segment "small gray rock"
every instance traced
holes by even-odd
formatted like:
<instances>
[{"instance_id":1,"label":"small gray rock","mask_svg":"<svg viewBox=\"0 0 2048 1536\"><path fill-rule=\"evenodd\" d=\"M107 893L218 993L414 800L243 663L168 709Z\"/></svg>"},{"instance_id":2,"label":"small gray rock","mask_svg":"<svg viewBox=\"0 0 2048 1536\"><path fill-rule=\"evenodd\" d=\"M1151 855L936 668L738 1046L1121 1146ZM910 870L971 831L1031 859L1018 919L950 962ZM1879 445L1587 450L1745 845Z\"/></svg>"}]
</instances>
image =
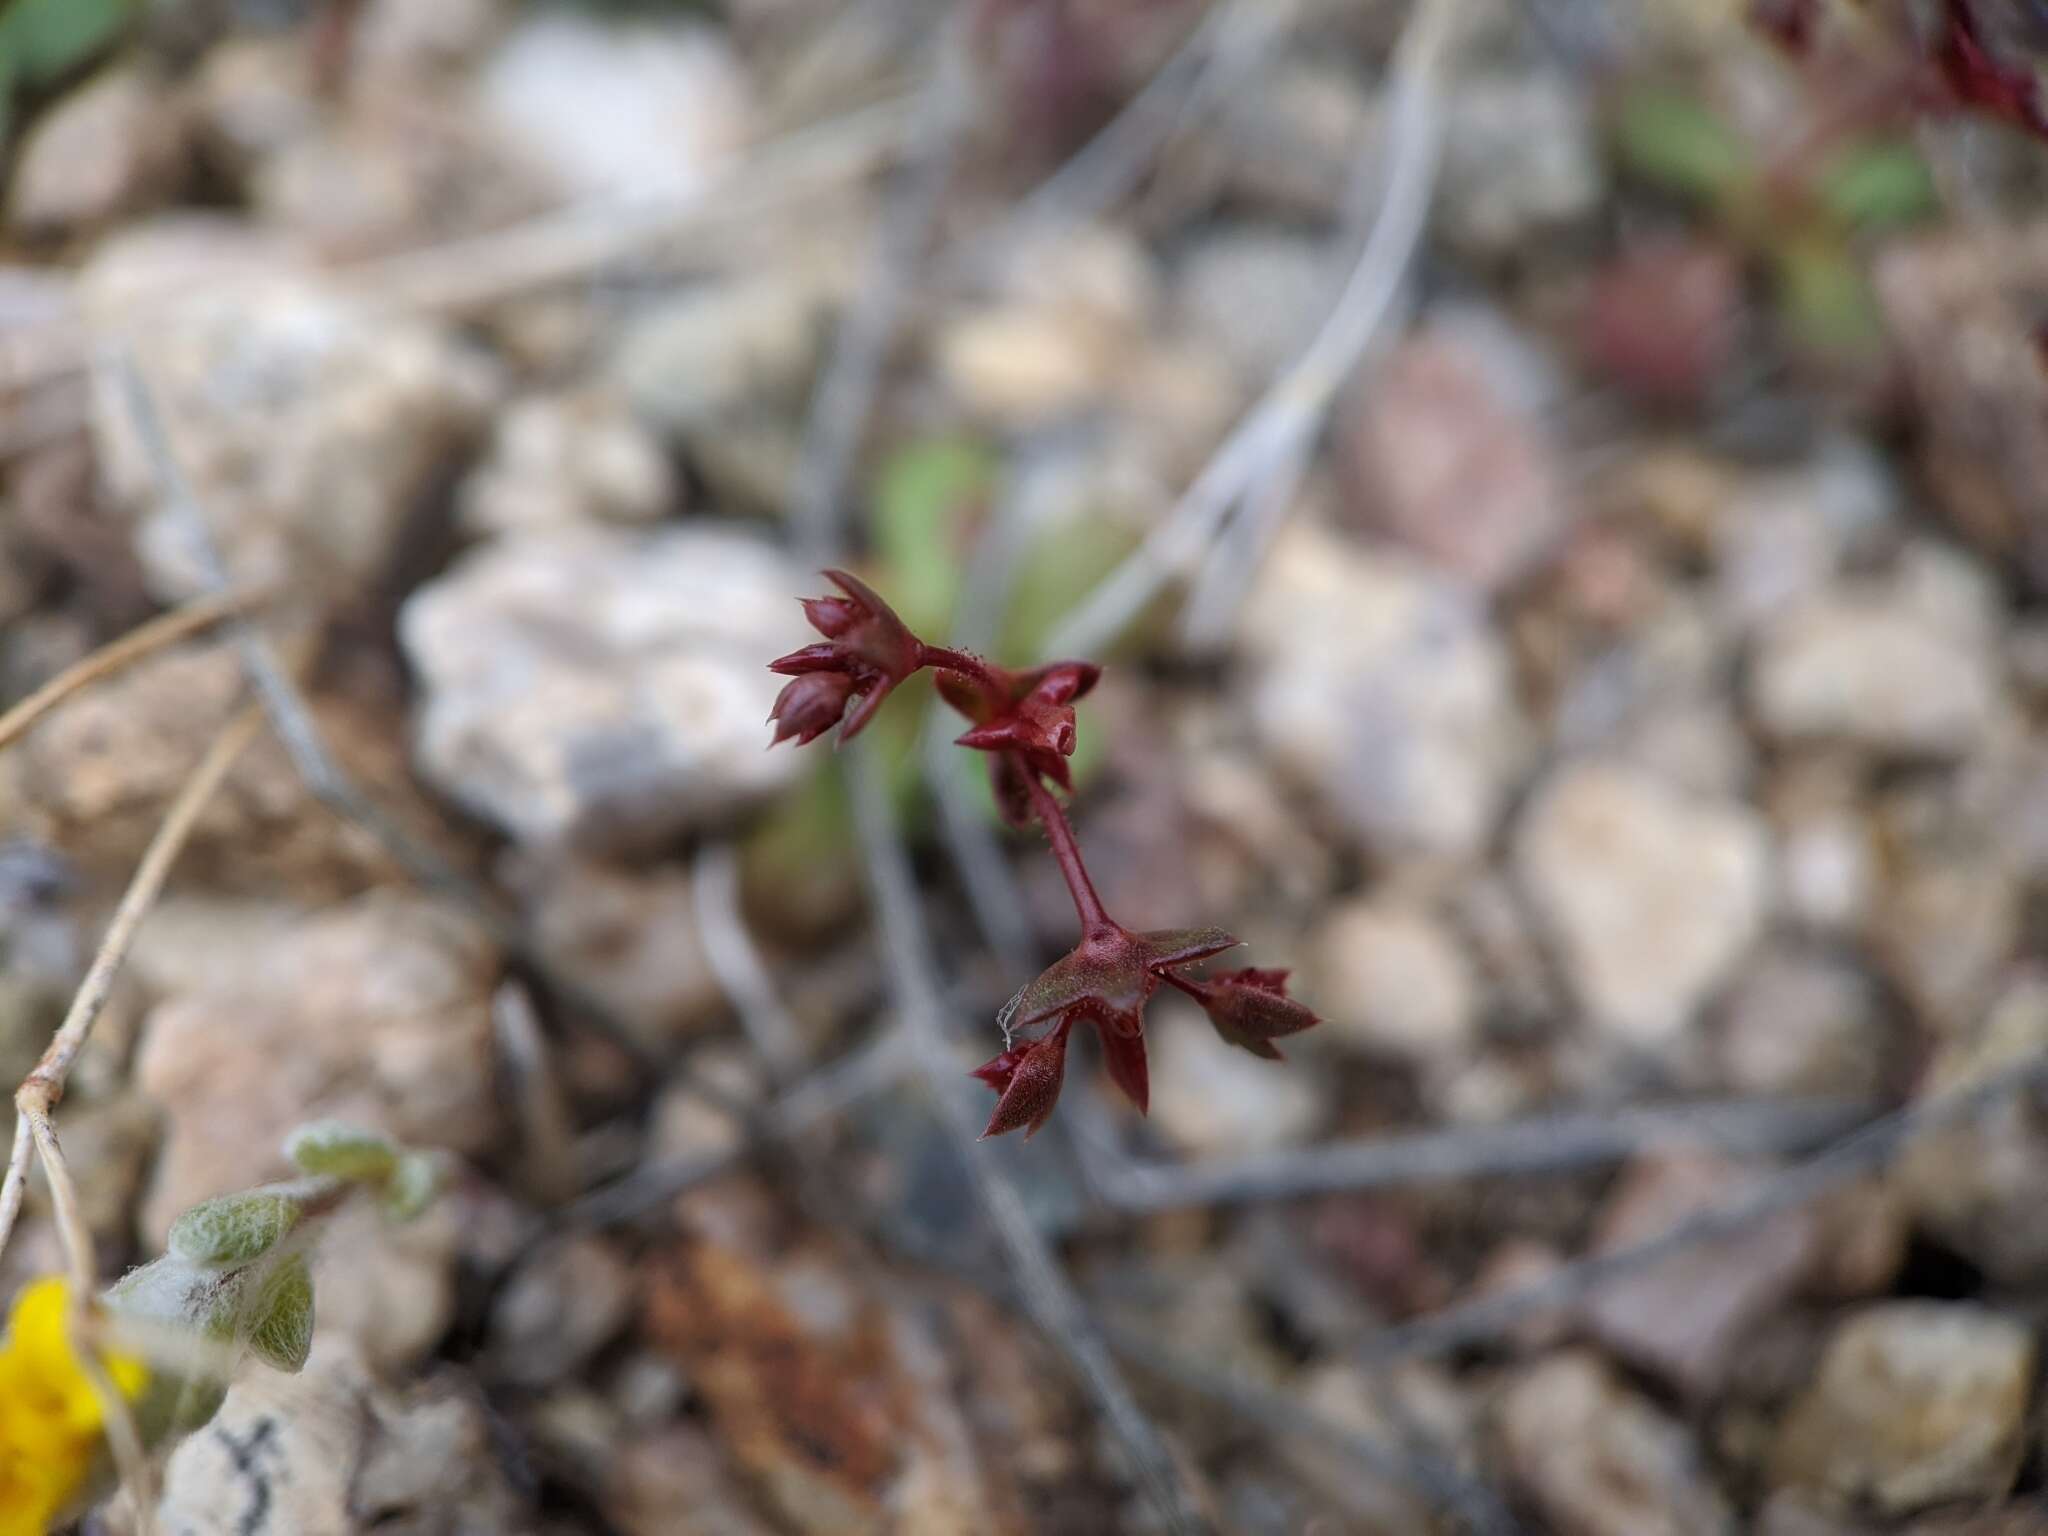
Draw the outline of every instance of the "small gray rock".
<instances>
[{"instance_id":1,"label":"small gray rock","mask_svg":"<svg viewBox=\"0 0 2048 1536\"><path fill-rule=\"evenodd\" d=\"M749 103L745 78L718 29L694 21L613 23L571 11L534 13L517 26L484 62L474 84L478 103L504 140L519 151L561 196L589 199L679 199L701 191L717 167L748 138Z\"/></svg>"},{"instance_id":2,"label":"small gray rock","mask_svg":"<svg viewBox=\"0 0 2048 1536\"><path fill-rule=\"evenodd\" d=\"M589 528L504 541L477 550L407 600L399 634L422 685L415 749L422 774L441 791L525 844L645 847L690 828L712 825L792 782L802 769L795 753L768 751L767 715L781 683L765 663L806 640L793 570L768 544L736 532L695 527L644 535Z\"/></svg>"},{"instance_id":3,"label":"small gray rock","mask_svg":"<svg viewBox=\"0 0 2048 1536\"><path fill-rule=\"evenodd\" d=\"M1382 854L1469 857L1483 849L1524 750L1525 734L1505 648L1470 590L1408 559L1370 552L1309 525L1294 525L1281 536L1245 605L1239 635L1257 667L1250 689L1253 722L1271 760L1317 792L1327 813Z\"/></svg>"},{"instance_id":4,"label":"small gray rock","mask_svg":"<svg viewBox=\"0 0 2048 1536\"><path fill-rule=\"evenodd\" d=\"M166 193L184 167L186 137L182 115L166 91L143 70L130 66L111 67L68 93L36 122L22 143L12 177L7 221L14 230L35 238L65 237L99 226Z\"/></svg>"},{"instance_id":5,"label":"small gray rock","mask_svg":"<svg viewBox=\"0 0 2048 1536\"><path fill-rule=\"evenodd\" d=\"M1619 1354L1664 1377L1697 1399L1715 1391L1745 1329L1789 1300L1816 1256L1819 1226L1810 1210L1787 1210L1719 1242L1696 1247L1661 1264L1620 1276L1592 1292L1583 1311L1593 1334ZM1695 1150L1641 1156L1623 1175L1598 1215L1594 1251L1603 1254L1652 1240L1690 1216L1732 1201L1751 1186L1757 1174L1717 1155Z\"/></svg>"},{"instance_id":6,"label":"small gray rock","mask_svg":"<svg viewBox=\"0 0 2048 1536\"><path fill-rule=\"evenodd\" d=\"M473 1388L451 1373L400 1395L378 1385L362 1358L340 1342L319 1343L303 1372L293 1376L252 1368L232 1387L214 1420L183 1443L168 1461L157 1517L160 1528L187 1536L366 1536L373 1531L432 1531L447 1536L531 1536L538 1526L533 1512L514 1494L494 1455L491 1429Z\"/></svg>"},{"instance_id":7,"label":"small gray rock","mask_svg":"<svg viewBox=\"0 0 2048 1536\"><path fill-rule=\"evenodd\" d=\"M1560 1536L1730 1536L1734 1520L1686 1429L1626 1387L1591 1351L1568 1351L1551 1356L1514 1379L1501 1396L1497 1422L1510 1474Z\"/></svg>"},{"instance_id":8,"label":"small gray rock","mask_svg":"<svg viewBox=\"0 0 2048 1536\"><path fill-rule=\"evenodd\" d=\"M400 530L419 498L466 448L497 398L498 376L485 359L423 321L376 311L259 238L224 227L174 223L108 244L80 273L80 286L94 319L123 325L153 293L149 324L136 330L136 351L232 575L241 582L309 584L339 596L351 595L384 570ZM203 566L182 525L163 507L156 479L118 390L108 389L95 401L94 429L108 481L138 517L137 549L152 591L168 601L205 589Z\"/></svg>"},{"instance_id":9,"label":"small gray rock","mask_svg":"<svg viewBox=\"0 0 2048 1536\"><path fill-rule=\"evenodd\" d=\"M1723 1082L1734 1092L1764 1096L1809 1094L1876 1097L1884 1083L1887 1053L1876 985L1870 976L1844 960L1800 950L1774 948L1748 967L1733 987L1716 1035L1715 1052Z\"/></svg>"},{"instance_id":10,"label":"small gray rock","mask_svg":"<svg viewBox=\"0 0 2048 1536\"><path fill-rule=\"evenodd\" d=\"M608 366L609 376L644 422L671 436L684 439L709 427L756 414L795 415L807 396L825 336L827 287L807 276L780 271L753 277L705 284L685 291L649 309L628 328Z\"/></svg>"},{"instance_id":11,"label":"small gray rock","mask_svg":"<svg viewBox=\"0 0 2048 1536\"><path fill-rule=\"evenodd\" d=\"M1762 632L1750 677L1750 704L1762 729L1785 742L1842 741L1876 754L1953 758L1965 755L1987 734L2002 705L1999 664L1987 623L1947 622L1898 591L1836 587L1792 608Z\"/></svg>"},{"instance_id":12,"label":"small gray rock","mask_svg":"<svg viewBox=\"0 0 2048 1536\"><path fill-rule=\"evenodd\" d=\"M540 1249L499 1293L490 1320L489 1348L493 1372L508 1383L542 1386L571 1379L626 1324L636 1296L633 1272L611 1247L591 1236L574 1235Z\"/></svg>"},{"instance_id":13,"label":"small gray rock","mask_svg":"<svg viewBox=\"0 0 2048 1536\"><path fill-rule=\"evenodd\" d=\"M1802 1488L1849 1505L1867 1502L1886 1515L1899 1515L1950 1500L1995 1498L2010 1489L2023 1454L2025 1418L2034 1372L2035 1341L2022 1325L1981 1307L1959 1303L1897 1302L1867 1308L1842 1325L1831 1338L1814 1382L1793 1405L1776 1448L1772 1472L1774 1487Z\"/></svg>"},{"instance_id":14,"label":"small gray rock","mask_svg":"<svg viewBox=\"0 0 2048 1536\"><path fill-rule=\"evenodd\" d=\"M539 531L585 523L647 524L658 520L677 501L676 476L659 443L615 395L601 390L530 397L514 403L499 416L487 457L465 480L458 494L463 529L476 536Z\"/></svg>"},{"instance_id":15,"label":"small gray rock","mask_svg":"<svg viewBox=\"0 0 2048 1536\"><path fill-rule=\"evenodd\" d=\"M1186 331L1205 339L1236 368L1246 385L1263 387L1309 342L1327 311L1337 273L1323 243L1298 234L1252 226L1223 227L1206 236L1187 253L1177 275L1173 304Z\"/></svg>"},{"instance_id":16,"label":"small gray rock","mask_svg":"<svg viewBox=\"0 0 2048 1536\"><path fill-rule=\"evenodd\" d=\"M1589 760L1568 765L1540 788L1515 831L1513 857L1516 876L1537 920L1550 931L1570 984L1597 1028L1620 1043L1655 1050L1674 1046L1692 1015L1761 931L1768 888L1768 839L1762 820L1743 803L1688 796L1635 768Z\"/></svg>"},{"instance_id":17,"label":"small gray rock","mask_svg":"<svg viewBox=\"0 0 2048 1536\"><path fill-rule=\"evenodd\" d=\"M1458 81L1446 106L1441 198L1443 224L1450 239L1470 254L1491 259L1515 254L1534 237L1558 231L1591 216L1605 191L1604 158L1599 143L1591 103L1579 83L1553 71L1476 72Z\"/></svg>"},{"instance_id":18,"label":"small gray rock","mask_svg":"<svg viewBox=\"0 0 2048 1536\"><path fill-rule=\"evenodd\" d=\"M1425 1064L1454 1065L1467 1061L1476 1041L1480 993L1471 966L1452 933L1426 911L1412 905L1358 900L1338 907L1326 916L1310 942L1315 984L1311 992L1327 1022L1319 1036Z\"/></svg>"}]
</instances>

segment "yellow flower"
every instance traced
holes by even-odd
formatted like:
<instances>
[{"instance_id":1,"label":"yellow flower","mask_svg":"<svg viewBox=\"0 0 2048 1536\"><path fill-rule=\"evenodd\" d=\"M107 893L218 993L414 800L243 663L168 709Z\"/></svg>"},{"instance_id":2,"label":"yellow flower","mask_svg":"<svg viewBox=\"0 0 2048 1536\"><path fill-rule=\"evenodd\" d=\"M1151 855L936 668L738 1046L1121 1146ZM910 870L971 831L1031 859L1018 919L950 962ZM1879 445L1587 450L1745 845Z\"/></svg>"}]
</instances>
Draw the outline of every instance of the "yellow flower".
<instances>
[{"instance_id":1,"label":"yellow flower","mask_svg":"<svg viewBox=\"0 0 2048 1536\"><path fill-rule=\"evenodd\" d=\"M0 1344L0 1536L41 1536L79 1493L100 1444L103 1408L71 1346L66 1325L67 1289L63 1279L52 1277L31 1282L15 1299L4 1344ZM104 1366L120 1391L132 1400L147 1382L148 1370L139 1360L107 1355Z\"/></svg>"}]
</instances>

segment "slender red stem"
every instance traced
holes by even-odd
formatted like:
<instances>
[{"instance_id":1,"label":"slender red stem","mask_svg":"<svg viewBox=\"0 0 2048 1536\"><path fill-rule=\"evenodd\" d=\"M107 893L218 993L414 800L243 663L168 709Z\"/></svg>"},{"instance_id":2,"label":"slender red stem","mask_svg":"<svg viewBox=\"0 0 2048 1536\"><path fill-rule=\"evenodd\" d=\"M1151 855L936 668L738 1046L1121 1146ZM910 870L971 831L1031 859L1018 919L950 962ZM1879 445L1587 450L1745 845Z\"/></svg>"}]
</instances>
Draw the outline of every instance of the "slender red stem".
<instances>
[{"instance_id":1,"label":"slender red stem","mask_svg":"<svg viewBox=\"0 0 2048 1536\"><path fill-rule=\"evenodd\" d=\"M1034 811L1046 829L1051 845L1075 906L1085 939L1121 930L1119 925L1109 916L1090 880L1070 824L1061 806L1036 772L1013 758L1016 768L1025 778Z\"/></svg>"},{"instance_id":2,"label":"slender red stem","mask_svg":"<svg viewBox=\"0 0 2048 1536\"><path fill-rule=\"evenodd\" d=\"M997 671L982 659L969 653L946 647L923 644L921 654L921 665L957 672L989 691L994 700L1001 702L1007 698L1007 689Z\"/></svg>"}]
</instances>

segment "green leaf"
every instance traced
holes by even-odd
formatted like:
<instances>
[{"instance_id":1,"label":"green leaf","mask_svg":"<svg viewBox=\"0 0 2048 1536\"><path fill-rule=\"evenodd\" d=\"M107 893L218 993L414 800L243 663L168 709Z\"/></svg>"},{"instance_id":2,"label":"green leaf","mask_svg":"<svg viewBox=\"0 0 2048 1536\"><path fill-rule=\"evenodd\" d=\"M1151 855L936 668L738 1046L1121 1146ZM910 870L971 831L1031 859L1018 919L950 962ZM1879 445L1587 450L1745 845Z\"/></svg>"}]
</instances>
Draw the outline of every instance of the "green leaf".
<instances>
[{"instance_id":1,"label":"green leaf","mask_svg":"<svg viewBox=\"0 0 2048 1536\"><path fill-rule=\"evenodd\" d=\"M284 1146L285 1155L306 1173L354 1181L381 1181L389 1176L399 1161L399 1149L386 1137L377 1131L339 1121L322 1121L301 1126L291 1133Z\"/></svg>"},{"instance_id":2,"label":"green leaf","mask_svg":"<svg viewBox=\"0 0 2048 1536\"><path fill-rule=\"evenodd\" d=\"M284 1192L258 1189L222 1196L193 1207L174 1221L167 1244L171 1253L191 1264L212 1268L225 1268L248 1262L268 1251L298 1226L302 1213L298 1199Z\"/></svg>"},{"instance_id":3,"label":"green leaf","mask_svg":"<svg viewBox=\"0 0 2048 1536\"><path fill-rule=\"evenodd\" d=\"M1926 218L1937 209L1936 189L1926 162L1911 145L1902 143L1856 146L1835 160L1821 178L1818 190L1821 200L1840 219L1856 227L1898 225Z\"/></svg>"},{"instance_id":4,"label":"green leaf","mask_svg":"<svg viewBox=\"0 0 2048 1536\"><path fill-rule=\"evenodd\" d=\"M24 84L37 85L50 81L83 64L112 43L131 18L130 0L10 0L0 8L0 64Z\"/></svg>"},{"instance_id":5,"label":"green leaf","mask_svg":"<svg viewBox=\"0 0 2048 1536\"><path fill-rule=\"evenodd\" d=\"M1864 274L1849 251L1831 242L1808 240L1789 245L1777 254L1778 291L1782 315L1796 343L1813 351L1849 358L1869 357L1881 348L1885 334L1881 310Z\"/></svg>"},{"instance_id":6,"label":"green leaf","mask_svg":"<svg viewBox=\"0 0 2048 1536\"><path fill-rule=\"evenodd\" d=\"M406 1153L398 1162L383 1193L383 1206L389 1217L402 1222L412 1220L424 1212L442 1186L442 1170L437 1160L424 1153Z\"/></svg>"},{"instance_id":7,"label":"green leaf","mask_svg":"<svg viewBox=\"0 0 2048 1536\"><path fill-rule=\"evenodd\" d=\"M1060 519L1040 532L1013 572L1009 607L996 654L1010 664L1024 666L1045 660L1042 651L1060 621L1088 595L1091 589L1136 547L1140 536L1128 521L1097 508Z\"/></svg>"},{"instance_id":8,"label":"green leaf","mask_svg":"<svg viewBox=\"0 0 2048 1536\"><path fill-rule=\"evenodd\" d=\"M250 1349L268 1364L289 1374L301 1370L310 1352L315 1320L313 1282L303 1254L291 1254L268 1275L253 1304L254 1323L249 1336Z\"/></svg>"},{"instance_id":9,"label":"green leaf","mask_svg":"<svg viewBox=\"0 0 2048 1536\"><path fill-rule=\"evenodd\" d=\"M887 567L891 603L913 631L939 635L949 628L961 581L963 536L969 516L990 497L996 478L996 459L982 443L966 438L936 438L913 442L894 452L881 467L874 495L874 531L879 559Z\"/></svg>"},{"instance_id":10,"label":"green leaf","mask_svg":"<svg viewBox=\"0 0 2048 1536\"><path fill-rule=\"evenodd\" d=\"M1753 176L1754 156L1732 128L1699 99L1661 86L1638 86L1623 96L1615 119L1616 144L1623 164L1635 175L1666 191L1702 201L1721 201Z\"/></svg>"}]
</instances>

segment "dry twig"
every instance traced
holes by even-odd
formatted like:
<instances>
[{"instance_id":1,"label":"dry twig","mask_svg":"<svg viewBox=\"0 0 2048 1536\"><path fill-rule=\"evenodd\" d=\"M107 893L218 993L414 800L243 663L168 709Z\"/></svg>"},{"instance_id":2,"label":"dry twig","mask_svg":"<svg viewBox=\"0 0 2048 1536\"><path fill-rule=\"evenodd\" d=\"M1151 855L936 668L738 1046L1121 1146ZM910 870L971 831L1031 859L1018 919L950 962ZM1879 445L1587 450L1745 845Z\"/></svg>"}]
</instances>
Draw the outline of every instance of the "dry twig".
<instances>
[{"instance_id":1,"label":"dry twig","mask_svg":"<svg viewBox=\"0 0 2048 1536\"><path fill-rule=\"evenodd\" d=\"M104 1366L99 1344L98 1270L91 1233L50 1117L71 1070L109 996L115 975L201 813L261 724L261 715L248 708L231 721L201 760L170 807L136 869L59 1029L15 1094L17 1124L4 1181L0 1183L0 1250L5 1248L23 1205L31 1149L43 1166L70 1278L69 1330L74 1351L102 1407L103 1421L121 1478L134 1503L139 1529L146 1536L152 1524L149 1463L130 1408Z\"/></svg>"},{"instance_id":2,"label":"dry twig","mask_svg":"<svg viewBox=\"0 0 2048 1536\"><path fill-rule=\"evenodd\" d=\"M938 41L932 71L919 96L906 139L917 155L883 210L866 278L842 315L830 355L814 392L790 496L789 516L801 551L822 557L836 542L835 531L842 523L839 504L888 354L910 278L929 235L958 156L962 129L970 100L963 8Z\"/></svg>"},{"instance_id":3,"label":"dry twig","mask_svg":"<svg viewBox=\"0 0 2048 1536\"><path fill-rule=\"evenodd\" d=\"M1914 1137L1932 1129L1969 1120L2003 1095L2048 1086L2048 1057L2036 1052L1986 1079L1904 1107L1871 1122L1804 1161L1760 1180L1742 1197L1692 1216L1660 1235L1612 1252L1587 1256L1529 1284L1460 1305L1384 1331L1361 1343L1356 1353L1367 1366L1381 1367L1419 1356L1439 1354L1487 1340L1531 1313L1573 1305L1610 1280L1653 1266L1692 1247L1729 1237L1780 1211L1797 1207L1883 1164Z\"/></svg>"},{"instance_id":4,"label":"dry twig","mask_svg":"<svg viewBox=\"0 0 2048 1536\"><path fill-rule=\"evenodd\" d=\"M691 865L692 901L708 966L736 1011L753 1048L777 1081L802 1065L802 1030L780 999L747 930L739 901L739 868L731 843L717 840L702 847Z\"/></svg>"},{"instance_id":5,"label":"dry twig","mask_svg":"<svg viewBox=\"0 0 2048 1536\"><path fill-rule=\"evenodd\" d=\"M1129 1213L1151 1213L1200 1205L1239 1203L1412 1184L1565 1171L1617 1162L1656 1145L1693 1141L1748 1152L1781 1153L1807 1149L1870 1119L1870 1106L1841 1100L1738 1100L1646 1108L1622 1108L1338 1142L1189 1166L1094 1157L1096 1191L1114 1207Z\"/></svg>"},{"instance_id":6,"label":"dry twig","mask_svg":"<svg viewBox=\"0 0 2048 1536\"><path fill-rule=\"evenodd\" d=\"M245 613L265 599L262 591L233 590L207 595L150 620L87 655L32 692L0 716L0 750L4 750L56 706L79 690L230 618Z\"/></svg>"},{"instance_id":7,"label":"dry twig","mask_svg":"<svg viewBox=\"0 0 2048 1536\"><path fill-rule=\"evenodd\" d=\"M1135 618L1159 591L1204 555L1218 527L1319 429L1325 412L1393 306L1426 216L1439 145L1437 75L1454 33L1459 0L1424 0L1416 6L1397 50L1386 200L1370 237L1328 320L1300 357L1241 422L1171 511L1131 556L1109 574L1061 624L1047 648L1053 655L1098 653Z\"/></svg>"}]
</instances>

